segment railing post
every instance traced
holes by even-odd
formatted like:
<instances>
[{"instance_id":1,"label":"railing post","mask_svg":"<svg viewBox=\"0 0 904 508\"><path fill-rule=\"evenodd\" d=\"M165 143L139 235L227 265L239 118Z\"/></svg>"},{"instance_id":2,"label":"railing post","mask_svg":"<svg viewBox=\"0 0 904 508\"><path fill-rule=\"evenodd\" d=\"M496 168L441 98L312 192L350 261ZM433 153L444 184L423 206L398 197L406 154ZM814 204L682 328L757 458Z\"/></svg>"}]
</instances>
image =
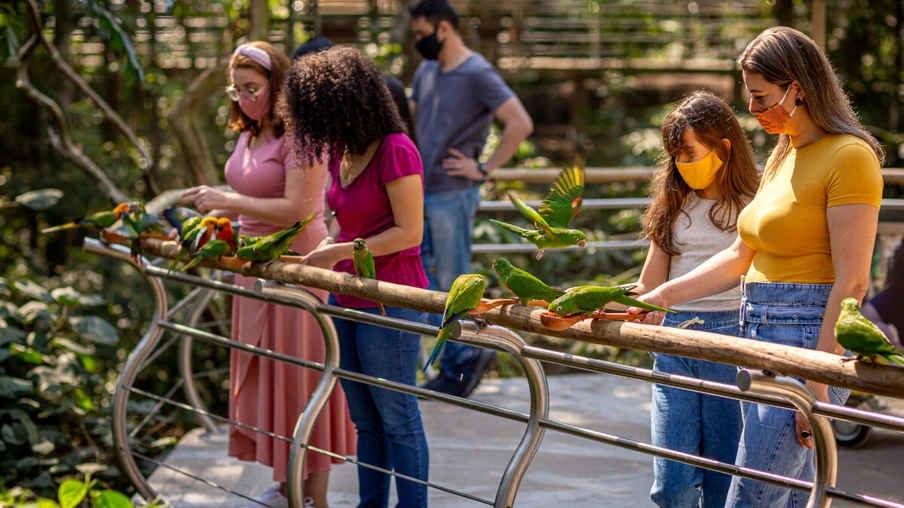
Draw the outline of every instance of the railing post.
<instances>
[{"instance_id":1,"label":"railing post","mask_svg":"<svg viewBox=\"0 0 904 508\"><path fill-rule=\"evenodd\" d=\"M193 407L206 411L207 409L199 394L195 383L192 365L193 337L182 334L178 355L179 370L183 380L183 392L188 403ZM186 325L194 328L215 294L214 290L205 289L198 293L197 301L192 308ZM198 413L197 417L201 424L209 431L213 433L219 433L220 429L208 415Z\"/></svg>"},{"instance_id":2,"label":"railing post","mask_svg":"<svg viewBox=\"0 0 904 508\"><path fill-rule=\"evenodd\" d=\"M162 283L159 279L148 276L143 269L132 260L127 250L119 246L107 246L94 239L84 239L83 249L87 252L106 255L126 262L136 267L150 286L153 300L153 311L149 327L139 343L129 355L117 382L112 405L112 430L116 455L121 468L141 496L147 501L157 498L157 494L141 473L131 452L127 426L127 405L132 385L145 359L157 343L162 333L157 322L166 318L167 312L166 295Z\"/></svg>"},{"instance_id":3,"label":"railing post","mask_svg":"<svg viewBox=\"0 0 904 508\"><path fill-rule=\"evenodd\" d=\"M332 394L338 379L333 373L334 369L339 367L340 352L337 332L333 319L318 312L317 305L323 303L313 294L301 287L290 287L277 282L259 279L255 283L254 292L261 295L276 295L293 300L313 315L320 327L324 337L325 349L324 367L321 379L306 405L297 422L290 451L287 476L289 481L287 487L290 508L303 508L304 477L303 473L308 443L317 419Z\"/></svg>"},{"instance_id":4,"label":"railing post","mask_svg":"<svg viewBox=\"0 0 904 508\"><path fill-rule=\"evenodd\" d=\"M494 508L512 508L521 480L540 446L545 430L540 425L540 420L548 417L549 408L547 380L540 361L524 358L521 354L521 350L526 344L519 335L505 328L497 326L481 326L469 321L460 321L453 326L452 338L465 338L468 343L489 346L494 349L500 348L514 357L523 368L530 388L530 404L529 419L523 436L503 474L494 503Z\"/></svg>"},{"instance_id":5,"label":"railing post","mask_svg":"<svg viewBox=\"0 0 904 508\"><path fill-rule=\"evenodd\" d=\"M827 489L834 486L837 478L837 449L834 434L828 419L814 414L813 409L816 399L815 395L802 384L795 379L783 376L778 377L768 372L743 369L737 374L736 383L741 390L767 395L777 395L785 399L795 406L810 423L815 452L815 478L806 508L829 508L831 501L827 494Z\"/></svg>"}]
</instances>

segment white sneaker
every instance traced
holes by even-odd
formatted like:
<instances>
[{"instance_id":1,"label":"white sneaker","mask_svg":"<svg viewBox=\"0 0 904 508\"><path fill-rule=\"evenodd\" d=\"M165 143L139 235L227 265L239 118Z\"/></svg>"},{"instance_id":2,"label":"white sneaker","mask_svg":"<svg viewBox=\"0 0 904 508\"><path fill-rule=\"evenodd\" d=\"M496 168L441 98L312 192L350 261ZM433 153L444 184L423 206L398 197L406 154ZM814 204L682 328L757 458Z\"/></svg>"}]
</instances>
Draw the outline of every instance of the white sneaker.
<instances>
[{"instance_id":1,"label":"white sneaker","mask_svg":"<svg viewBox=\"0 0 904 508\"><path fill-rule=\"evenodd\" d=\"M257 503L252 502L246 505L247 508L261 508L261 503L272 508L288 508L288 499L281 494L279 484L267 490L254 498Z\"/></svg>"}]
</instances>

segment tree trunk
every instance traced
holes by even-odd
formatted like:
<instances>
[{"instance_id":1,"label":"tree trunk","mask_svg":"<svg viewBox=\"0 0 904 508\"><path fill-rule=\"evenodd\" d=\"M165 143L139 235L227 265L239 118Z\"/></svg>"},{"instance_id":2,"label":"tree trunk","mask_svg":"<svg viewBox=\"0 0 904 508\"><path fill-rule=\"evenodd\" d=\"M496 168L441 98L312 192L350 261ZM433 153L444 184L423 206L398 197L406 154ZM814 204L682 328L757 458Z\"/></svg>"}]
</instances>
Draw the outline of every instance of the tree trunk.
<instances>
[{"instance_id":1,"label":"tree trunk","mask_svg":"<svg viewBox=\"0 0 904 508\"><path fill-rule=\"evenodd\" d=\"M219 174L198 122L198 117L203 107L203 102L219 88L225 85L226 61L222 60L215 66L207 69L197 76L190 85L183 98L169 115L168 120L171 128L175 134L184 154L195 184L200 185L215 185L219 179Z\"/></svg>"},{"instance_id":2,"label":"tree trunk","mask_svg":"<svg viewBox=\"0 0 904 508\"><path fill-rule=\"evenodd\" d=\"M261 40L265 41L268 40L268 35L270 18L270 14L267 0L250 0L249 13L249 31L247 37L249 41Z\"/></svg>"}]
</instances>

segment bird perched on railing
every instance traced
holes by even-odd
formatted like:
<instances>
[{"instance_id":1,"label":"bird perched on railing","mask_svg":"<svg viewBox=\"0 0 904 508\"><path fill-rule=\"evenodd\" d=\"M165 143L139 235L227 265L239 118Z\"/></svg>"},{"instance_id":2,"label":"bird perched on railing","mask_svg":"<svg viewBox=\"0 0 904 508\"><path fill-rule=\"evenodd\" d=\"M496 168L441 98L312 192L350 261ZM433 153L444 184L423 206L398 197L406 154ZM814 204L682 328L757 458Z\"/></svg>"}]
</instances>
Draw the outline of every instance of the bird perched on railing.
<instances>
[{"instance_id":1,"label":"bird perched on railing","mask_svg":"<svg viewBox=\"0 0 904 508\"><path fill-rule=\"evenodd\" d=\"M372 254L369 249L365 240L361 238L356 238L353 243L353 263L355 270L357 276L369 278L375 280L375 262ZM383 316L387 315L383 303L376 302L380 311Z\"/></svg>"},{"instance_id":2,"label":"bird perched on railing","mask_svg":"<svg viewBox=\"0 0 904 508\"><path fill-rule=\"evenodd\" d=\"M44 229L42 233L50 233L63 230L84 227L90 227L96 230L101 230L112 226L126 214L130 212L131 203L125 202L117 205L114 209L95 213L85 217L77 219L73 222Z\"/></svg>"},{"instance_id":3,"label":"bird perched on railing","mask_svg":"<svg viewBox=\"0 0 904 508\"><path fill-rule=\"evenodd\" d=\"M564 295L565 291L549 286L533 275L512 265L506 258L495 258L492 266L503 286L516 296L523 305L537 305L548 306L550 302Z\"/></svg>"},{"instance_id":4,"label":"bird perched on railing","mask_svg":"<svg viewBox=\"0 0 904 508\"><path fill-rule=\"evenodd\" d=\"M555 181L548 196L544 199L538 211L534 210L510 193L508 195L513 204L534 224L537 230L529 230L490 218L490 222L535 244L538 249L537 259L541 259L547 248L563 248L575 245L586 246L586 235L581 231L567 227L580 211L585 180L584 161L582 157L577 156L573 167L563 171Z\"/></svg>"},{"instance_id":5,"label":"bird perched on railing","mask_svg":"<svg viewBox=\"0 0 904 508\"><path fill-rule=\"evenodd\" d=\"M309 223L315 218L316 214L313 214L304 220L296 223L290 228L262 237L248 237L241 234L238 248L236 252L237 257L250 261L266 261L277 260L288 251L293 242Z\"/></svg>"},{"instance_id":6,"label":"bird perched on railing","mask_svg":"<svg viewBox=\"0 0 904 508\"><path fill-rule=\"evenodd\" d=\"M438 334L429 358L424 366L424 370L436 360L451 334L451 324L461 319L478 306L485 291L487 282L483 275L475 274L464 274L456 278L452 285L447 298L444 312Z\"/></svg>"},{"instance_id":7,"label":"bird perched on railing","mask_svg":"<svg viewBox=\"0 0 904 508\"><path fill-rule=\"evenodd\" d=\"M841 304L841 311L834 328L835 336L839 344L856 355L856 359L864 362L875 363L880 359L904 367L904 354L893 345L885 334L877 326L862 315L857 300L853 298L845 298Z\"/></svg>"},{"instance_id":8,"label":"bird perched on railing","mask_svg":"<svg viewBox=\"0 0 904 508\"><path fill-rule=\"evenodd\" d=\"M549 312L561 317L579 314L589 314L602 309L608 304L613 302L652 311L675 312L664 308L636 300L630 296L637 296L632 291L637 285L622 285L620 286L580 286L567 289L564 295L552 301L547 308Z\"/></svg>"}]
</instances>

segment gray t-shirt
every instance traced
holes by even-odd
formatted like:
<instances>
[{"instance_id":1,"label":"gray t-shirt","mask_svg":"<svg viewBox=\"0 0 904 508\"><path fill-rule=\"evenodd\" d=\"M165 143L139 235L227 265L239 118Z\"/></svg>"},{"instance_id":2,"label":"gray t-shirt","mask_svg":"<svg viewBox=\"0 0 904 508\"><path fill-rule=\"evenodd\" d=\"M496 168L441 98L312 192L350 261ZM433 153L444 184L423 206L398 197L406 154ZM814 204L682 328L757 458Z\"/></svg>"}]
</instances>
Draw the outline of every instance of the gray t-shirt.
<instances>
[{"instance_id":1,"label":"gray t-shirt","mask_svg":"<svg viewBox=\"0 0 904 508\"><path fill-rule=\"evenodd\" d=\"M417 105L417 134L420 153L424 164L425 192L434 193L465 189L476 186L479 182L460 177L449 177L442 165L442 160L451 157L448 149L453 148L475 159L482 153L493 118L493 112L514 94L491 64L479 54L474 53L456 68L448 72L441 72L439 62L424 60L418 68L413 80L411 98Z\"/></svg>"}]
</instances>

